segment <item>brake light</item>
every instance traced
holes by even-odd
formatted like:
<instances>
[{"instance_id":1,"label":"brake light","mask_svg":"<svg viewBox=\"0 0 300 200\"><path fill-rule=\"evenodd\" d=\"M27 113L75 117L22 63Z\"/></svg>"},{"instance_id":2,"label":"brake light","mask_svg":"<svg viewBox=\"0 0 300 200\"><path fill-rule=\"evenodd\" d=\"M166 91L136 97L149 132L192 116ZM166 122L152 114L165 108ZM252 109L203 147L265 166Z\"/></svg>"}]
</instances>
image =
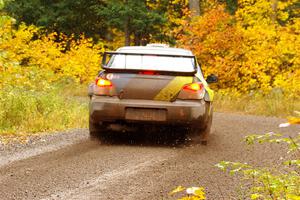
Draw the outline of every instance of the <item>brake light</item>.
<instances>
[{"instance_id":1,"label":"brake light","mask_svg":"<svg viewBox=\"0 0 300 200\"><path fill-rule=\"evenodd\" d=\"M205 94L205 90L204 85L200 82L195 82L197 83L193 83L185 85L183 87L179 94L178 93L177 99L188 100L199 100L204 98Z\"/></svg>"},{"instance_id":2,"label":"brake light","mask_svg":"<svg viewBox=\"0 0 300 200\"><path fill-rule=\"evenodd\" d=\"M203 88L204 87L202 83L191 83L193 84L186 85L182 88L185 90L189 90L197 92L195 91L201 91Z\"/></svg>"},{"instance_id":3,"label":"brake light","mask_svg":"<svg viewBox=\"0 0 300 200\"><path fill-rule=\"evenodd\" d=\"M108 80L102 78L98 78L97 80L96 78L96 85L100 87L111 87L112 86L112 82Z\"/></svg>"},{"instance_id":4,"label":"brake light","mask_svg":"<svg viewBox=\"0 0 300 200\"><path fill-rule=\"evenodd\" d=\"M138 74L149 75L154 75L156 73L153 71L143 71Z\"/></svg>"}]
</instances>

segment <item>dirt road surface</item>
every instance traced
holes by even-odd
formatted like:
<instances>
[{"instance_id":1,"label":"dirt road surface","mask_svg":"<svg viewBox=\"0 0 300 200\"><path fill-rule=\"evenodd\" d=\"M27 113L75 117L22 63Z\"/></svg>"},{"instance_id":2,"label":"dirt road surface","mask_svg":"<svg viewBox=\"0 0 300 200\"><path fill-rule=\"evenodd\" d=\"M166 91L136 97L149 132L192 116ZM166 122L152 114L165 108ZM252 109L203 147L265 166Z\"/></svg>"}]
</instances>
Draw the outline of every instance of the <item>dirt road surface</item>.
<instances>
[{"instance_id":1,"label":"dirt road surface","mask_svg":"<svg viewBox=\"0 0 300 200\"><path fill-rule=\"evenodd\" d=\"M26 145L20 145L0 146L0 199L122 199L174 199L167 194L178 185L189 186L203 186L207 194L207 199L218 200L237 199L238 183L238 178L226 174L213 166L222 160L246 162L255 165L277 165L280 161L280 157L285 155L280 154L275 146L262 146L246 147L242 141L244 136L255 133L260 134L272 131L279 132L289 135L296 135L299 131L299 126L281 129L277 125L285 121L281 119L239 115L240 114L216 113L214 118L211 139L208 146L196 145L187 141L174 130L169 132L147 134L140 132L128 135L120 134L112 136L110 143L104 144L89 140L87 130L76 130L51 136L47 136L33 139ZM168 137L163 136L166 134L173 135Z\"/></svg>"}]
</instances>

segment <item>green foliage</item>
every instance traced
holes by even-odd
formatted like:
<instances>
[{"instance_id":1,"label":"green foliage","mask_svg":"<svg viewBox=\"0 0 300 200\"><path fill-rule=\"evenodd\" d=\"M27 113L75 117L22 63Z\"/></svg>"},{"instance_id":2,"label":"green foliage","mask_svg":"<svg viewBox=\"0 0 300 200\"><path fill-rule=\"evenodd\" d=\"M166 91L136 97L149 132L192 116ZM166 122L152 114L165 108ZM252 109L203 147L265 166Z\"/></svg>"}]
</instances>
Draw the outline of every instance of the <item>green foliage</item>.
<instances>
[{"instance_id":1,"label":"green foliage","mask_svg":"<svg viewBox=\"0 0 300 200\"><path fill-rule=\"evenodd\" d=\"M227 10L232 14L234 14L238 7L238 0L226 0Z\"/></svg>"},{"instance_id":2,"label":"green foliage","mask_svg":"<svg viewBox=\"0 0 300 200\"><path fill-rule=\"evenodd\" d=\"M57 32L66 34L69 36L73 34L78 37L83 33L89 37L93 37L97 39L102 38L110 38L108 31L114 28L122 31L126 28L128 29L129 35L133 34L135 38L135 43L140 44L142 39L149 41L151 36L160 35L160 27L166 22L164 14L151 9L147 6L146 1L134 0L129 0L125 2L121 0L106 1L102 0L93 0L89 1L79 0L75 1L71 0L56 1L34 0L30 1L24 0L12 0L7 3L5 10L11 15L17 19L19 23L24 22L28 24L32 24L46 28L48 32Z\"/></svg>"},{"instance_id":3,"label":"green foliage","mask_svg":"<svg viewBox=\"0 0 300 200\"><path fill-rule=\"evenodd\" d=\"M289 137L284 137L280 134L269 133L262 135L251 135L246 137L245 141L248 145L271 143L282 143L287 145L289 150L289 155L293 158L288 160L284 160L281 165L276 168L260 167L255 167L245 163L223 161L215 165L222 170L228 172L232 175L237 174L241 175L246 182L249 189L245 192L250 199L268 199L272 200L274 199L279 200L283 199L288 200L300 200L300 162L299 158L300 148L300 135L293 138ZM299 117L296 121L294 117L289 123L279 125L282 127L295 123L299 123Z\"/></svg>"},{"instance_id":4,"label":"green foliage","mask_svg":"<svg viewBox=\"0 0 300 200\"><path fill-rule=\"evenodd\" d=\"M290 200L295 199L293 200L299 199L300 195L299 191L300 187L300 177L296 169L292 167L289 168L290 171L285 172L281 172L273 170L266 168L256 168L252 166L246 164L233 162L229 162L223 161L216 165L219 168L225 171L229 171L231 175L238 173L242 175L244 179L248 180L252 182L251 187L249 192L245 191L251 199L286 199Z\"/></svg>"},{"instance_id":5,"label":"green foliage","mask_svg":"<svg viewBox=\"0 0 300 200\"><path fill-rule=\"evenodd\" d=\"M225 3L226 5L226 9L230 14L234 14L235 12L238 8L238 0L218 0L219 3Z\"/></svg>"},{"instance_id":6,"label":"green foliage","mask_svg":"<svg viewBox=\"0 0 300 200\"><path fill-rule=\"evenodd\" d=\"M49 131L63 130L71 128L85 127L87 123L87 116L82 113L87 113L87 103L84 103L76 99L76 97L72 96L67 97L60 92L64 88L48 87L48 88L44 86L44 90L25 90L22 86L14 85L13 86L4 88L0 91L0 137L13 135L17 137L23 136L29 133L33 133Z\"/></svg>"},{"instance_id":7,"label":"green foliage","mask_svg":"<svg viewBox=\"0 0 300 200\"><path fill-rule=\"evenodd\" d=\"M12 19L8 18L2 20L4 22L0 24L0 107L0 139L13 137L24 137L29 134L39 132L61 130L72 128L86 127L87 121L87 103L75 95L82 86L78 83L85 83L93 79L99 68L101 46L96 47L92 44L90 39L82 38L78 40L61 36L61 43L54 42L55 34L45 35L39 35L39 29L33 26L22 25L17 29L14 28ZM69 48L67 52L65 47L68 41Z\"/></svg>"},{"instance_id":8,"label":"green foliage","mask_svg":"<svg viewBox=\"0 0 300 200\"><path fill-rule=\"evenodd\" d=\"M87 36L96 39L102 39L112 41L116 36L114 28L122 31L125 35L128 44L144 44L150 41L167 41L175 45L176 35L170 33L180 25L180 20L186 17L188 8L189 0L114 0L110 1L102 0L92 0L88 1L80 0L73 1L73 0L50 1L42 0L1 0L3 6L5 1L6 3L4 10L17 19L19 24L23 22L45 28L49 32L57 32L66 34L69 36L74 33L76 37L83 33ZM206 12L208 5L224 3L228 11L232 14L238 9L237 0L205 0L200 2L200 8L202 16ZM288 8L291 16L295 15L292 11L296 5L292 5ZM134 38L133 42L128 41L132 38Z\"/></svg>"},{"instance_id":9,"label":"green foliage","mask_svg":"<svg viewBox=\"0 0 300 200\"><path fill-rule=\"evenodd\" d=\"M4 5L4 0L0 0L0 10L4 8L5 4Z\"/></svg>"},{"instance_id":10,"label":"green foliage","mask_svg":"<svg viewBox=\"0 0 300 200\"><path fill-rule=\"evenodd\" d=\"M101 34L102 37L106 32L107 28L104 19L98 16L96 10L95 12L94 7L101 7L104 5L104 1L98 0L88 0L90 1L78 0L75 1L71 0L56 1L36 0L12 0L6 3L5 9L10 15L17 19L18 23L24 22L28 24L32 24L38 26L45 27L48 32L56 32L63 33L69 35L74 34L79 37L83 33L90 37L98 38Z\"/></svg>"},{"instance_id":11,"label":"green foliage","mask_svg":"<svg viewBox=\"0 0 300 200\"><path fill-rule=\"evenodd\" d=\"M234 112L255 115L269 116L286 117L292 115L300 106L300 99L295 97L286 95L279 90L274 90L267 94L263 94L259 92L253 92L249 94L242 94L236 93L236 91L232 89L225 91L219 90L216 94L214 100L214 106L217 111L222 112Z\"/></svg>"},{"instance_id":12,"label":"green foliage","mask_svg":"<svg viewBox=\"0 0 300 200\"><path fill-rule=\"evenodd\" d=\"M272 133L267 133L263 135L252 135L248 136L245 138L245 142L249 145L253 145L255 143L263 144L264 143L275 143L279 144L280 143L284 143L288 145L289 151L288 153L298 150L300 151L300 137L290 138L292 137L284 137L280 134L275 134L271 132Z\"/></svg>"},{"instance_id":13,"label":"green foliage","mask_svg":"<svg viewBox=\"0 0 300 200\"><path fill-rule=\"evenodd\" d=\"M147 6L147 1L135 0L125 0L127 1L119 0L113 0L107 2L106 6L100 7L95 7L97 14L103 18L106 22L108 26L112 27L125 32L126 39L129 46L130 42L130 36L133 35L134 37L134 44L139 45L148 43L152 39L151 37L160 34L160 28L166 21L163 14L156 11Z\"/></svg>"}]
</instances>

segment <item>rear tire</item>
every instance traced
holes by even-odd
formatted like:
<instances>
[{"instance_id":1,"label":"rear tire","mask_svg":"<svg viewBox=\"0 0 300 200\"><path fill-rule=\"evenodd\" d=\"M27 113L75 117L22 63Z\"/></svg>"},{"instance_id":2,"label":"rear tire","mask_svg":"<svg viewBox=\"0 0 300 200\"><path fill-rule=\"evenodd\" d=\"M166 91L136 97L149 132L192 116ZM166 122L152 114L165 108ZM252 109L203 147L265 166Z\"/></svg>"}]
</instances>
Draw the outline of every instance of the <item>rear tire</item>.
<instances>
[{"instance_id":1,"label":"rear tire","mask_svg":"<svg viewBox=\"0 0 300 200\"><path fill-rule=\"evenodd\" d=\"M208 120L206 124L203 128L198 128L192 127L191 130L191 136L192 142L196 143L197 144L205 145L205 147L208 143L209 136L211 131L212 119L212 115L210 115Z\"/></svg>"},{"instance_id":2,"label":"rear tire","mask_svg":"<svg viewBox=\"0 0 300 200\"><path fill-rule=\"evenodd\" d=\"M100 139L100 140L104 138L103 137L105 133L106 127L102 125L99 124L101 123L97 123L93 122L91 118L89 120L89 130L90 138L91 140Z\"/></svg>"}]
</instances>

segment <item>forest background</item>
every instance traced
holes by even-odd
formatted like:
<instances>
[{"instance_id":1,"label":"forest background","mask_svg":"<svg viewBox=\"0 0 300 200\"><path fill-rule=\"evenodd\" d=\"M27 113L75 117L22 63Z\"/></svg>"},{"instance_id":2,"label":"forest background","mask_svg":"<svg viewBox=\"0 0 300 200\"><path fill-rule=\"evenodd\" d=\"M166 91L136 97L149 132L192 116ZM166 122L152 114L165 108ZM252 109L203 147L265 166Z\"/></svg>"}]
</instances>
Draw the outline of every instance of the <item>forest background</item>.
<instances>
[{"instance_id":1,"label":"forest background","mask_svg":"<svg viewBox=\"0 0 300 200\"><path fill-rule=\"evenodd\" d=\"M87 110L86 95L87 85L94 80L95 76L100 69L101 55L106 50L114 50L123 45L144 45L148 43L167 43L172 46L186 48L193 51L201 64L205 75L216 74L219 78L219 83L212 85L216 92L215 108L219 111L239 112L264 115L281 116L290 115L300 107L300 2L296 0L143 0L75 0L48 1L44 0L0 0L0 137L25 137L29 133L60 130L78 127L87 127Z\"/></svg>"}]
</instances>

